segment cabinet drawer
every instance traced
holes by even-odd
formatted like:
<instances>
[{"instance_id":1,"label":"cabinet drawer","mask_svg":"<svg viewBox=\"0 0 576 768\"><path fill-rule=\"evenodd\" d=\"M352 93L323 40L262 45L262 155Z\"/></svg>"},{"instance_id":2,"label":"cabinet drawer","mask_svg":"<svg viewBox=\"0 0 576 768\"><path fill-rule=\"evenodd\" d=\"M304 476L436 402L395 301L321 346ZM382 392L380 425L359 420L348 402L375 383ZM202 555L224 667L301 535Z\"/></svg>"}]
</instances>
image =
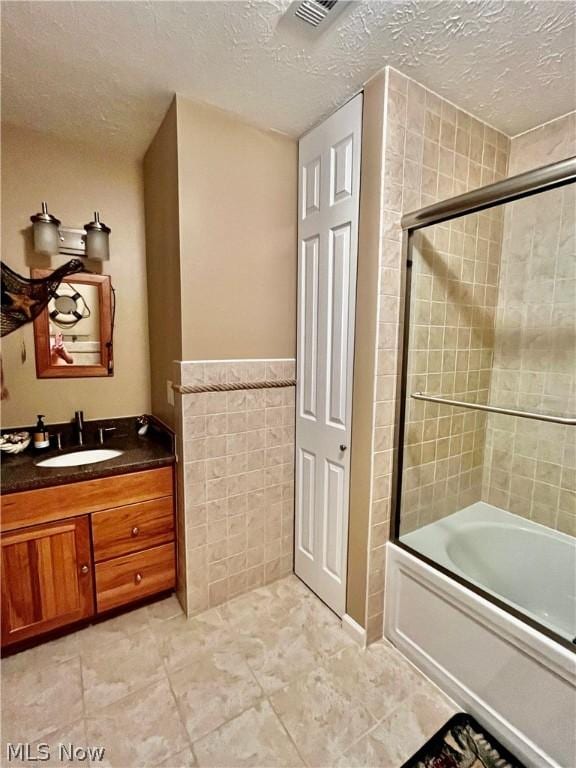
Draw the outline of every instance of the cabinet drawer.
<instances>
[{"instance_id":1,"label":"cabinet drawer","mask_svg":"<svg viewBox=\"0 0 576 768\"><path fill-rule=\"evenodd\" d=\"M173 470L171 466L157 469L140 471L121 475L82 481L58 486L3 495L1 528L4 532L25 526L59 520L161 497L166 497L173 493Z\"/></svg>"},{"instance_id":2,"label":"cabinet drawer","mask_svg":"<svg viewBox=\"0 0 576 768\"><path fill-rule=\"evenodd\" d=\"M175 552L173 544L167 544L155 548L96 564L96 587L97 609L99 613L110 609L171 588L175 587Z\"/></svg>"},{"instance_id":3,"label":"cabinet drawer","mask_svg":"<svg viewBox=\"0 0 576 768\"><path fill-rule=\"evenodd\" d=\"M171 496L95 513L92 516L92 527L94 554L94 560L99 561L153 547L173 541L174 530L173 499Z\"/></svg>"}]
</instances>

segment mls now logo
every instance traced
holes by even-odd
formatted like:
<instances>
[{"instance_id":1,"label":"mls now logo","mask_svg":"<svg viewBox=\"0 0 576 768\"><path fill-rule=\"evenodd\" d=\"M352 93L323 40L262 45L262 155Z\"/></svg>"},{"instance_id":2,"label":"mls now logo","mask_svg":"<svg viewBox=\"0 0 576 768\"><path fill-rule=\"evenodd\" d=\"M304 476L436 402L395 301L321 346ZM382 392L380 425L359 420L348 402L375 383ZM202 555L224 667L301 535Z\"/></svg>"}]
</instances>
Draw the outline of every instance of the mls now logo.
<instances>
[{"instance_id":1,"label":"mls now logo","mask_svg":"<svg viewBox=\"0 0 576 768\"><path fill-rule=\"evenodd\" d=\"M29 762L44 762L51 759L69 763L72 762L97 762L102 761L105 751L105 747L84 747L71 744L58 744L52 751L49 744L44 743L40 743L34 746L28 743L17 743L17 744L7 743L7 755L8 763L15 760Z\"/></svg>"}]
</instances>

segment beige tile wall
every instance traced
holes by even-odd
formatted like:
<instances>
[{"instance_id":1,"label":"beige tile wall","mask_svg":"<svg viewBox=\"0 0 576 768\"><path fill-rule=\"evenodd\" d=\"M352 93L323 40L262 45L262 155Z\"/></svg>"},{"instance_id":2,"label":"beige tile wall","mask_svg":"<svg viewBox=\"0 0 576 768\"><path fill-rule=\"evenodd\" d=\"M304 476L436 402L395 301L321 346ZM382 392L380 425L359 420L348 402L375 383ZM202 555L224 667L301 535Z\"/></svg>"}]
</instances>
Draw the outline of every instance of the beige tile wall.
<instances>
[{"instance_id":1,"label":"beige tile wall","mask_svg":"<svg viewBox=\"0 0 576 768\"><path fill-rule=\"evenodd\" d=\"M181 384L233 383L241 387L235 391L176 395L179 430L179 460L180 492L179 515L181 546L179 555L181 595L190 615L219 604L246 590L266 584L292 572L293 566L294 486L294 387L242 389L242 383L289 379L295 376L295 360L257 360L249 361L185 362L176 364Z\"/></svg>"},{"instance_id":2,"label":"beige tile wall","mask_svg":"<svg viewBox=\"0 0 576 768\"><path fill-rule=\"evenodd\" d=\"M413 251L413 295L407 392L421 391L454 399L487 403L493 354L494 328L502 228L501 210L496 209L489 212L465 217L424 230L416 236ZM486 417L481 413L407 399L404 461L401 533L406 533L481 499Z\"/></svg>"},{"instance_id":3,"label":"beige tile wall","mask_svg":"<svg viewBox=\"0 0 576 768\"><path fill-rule=\"evenodd\" d=\"M393 436L396 401L396 379L402 262L400 218L402 214L504 177L507 171L508 138L392 69L387 70L382 235L380 270L372 503L369 540L367 626L368 640L382 636L385 547L389 531ZM427 327L429 312L434 332L424 340L424 331L418 331L418 366L425 366L426 386L437 391L454 381L452 391L476 393L487 388L485 372L488 367L487 349L492 311L496 301L498 221L484 215L468 225L475 228L467 232L464 224L436 228L423 247L432 264L441 274L433 278L429 271L418 290L420 328ZM468 473L464 482L478 482L480 473L467 463L480 459L482 420L425 408L414 412L415 459L413 480L419 475L418 485L438 487L437 493L468 491L460 486L460 473ZM452 315L450 291L463 274L467 277L467 307L471 309L472 321ZM446 356L440 355L445 331L449 345ZM466 260L457 251L466 244ZM481 251L481 266L476 267L476 259Z\"/></svg>"},{"instance_id":4,"label":"beige tile wall","mask_svg":"<svg viewBox=\"0 0 576 768\"><path fill-rule=\"evenodd\" d=\"M494 360L490 397L493 403L537 412L544 411L566 415L576 413L576 186L572 185L520 200L505 207L503 252L496 325ZM483 498L490 503L564 532L576 535L576 443L574 428L490 414L488 418ZM573 114L512 139L511 170L516 173L576 154L576 118Z\"/></svg>"}]
</instances>

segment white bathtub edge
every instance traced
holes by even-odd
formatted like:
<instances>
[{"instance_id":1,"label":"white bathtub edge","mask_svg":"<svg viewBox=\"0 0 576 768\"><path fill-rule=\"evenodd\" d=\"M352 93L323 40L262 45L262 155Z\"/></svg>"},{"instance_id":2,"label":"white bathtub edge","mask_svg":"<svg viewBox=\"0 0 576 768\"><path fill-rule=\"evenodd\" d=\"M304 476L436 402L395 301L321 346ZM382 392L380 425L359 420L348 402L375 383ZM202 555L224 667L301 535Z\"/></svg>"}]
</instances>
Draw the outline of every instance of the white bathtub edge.
<instances>
[{"instance_id":1,"label":"white bathtub edge","mask_svg":"<svg viewBox=\"0 0 576 768\"><path fill-rule=\"evenodd\" d=\"M470 630L471 622L481 623L484 630L505 643L506 653L501 663L537 665L548 677L551 692L558 678L572 686L576 686L576 674L574 653L469 590L394 544L387 543L387 577L385 597L385 636L457 703L483 723L522 760L534 768L562 768L562 764L538 745L537 725L532 733L523 732L511 722L514 713L509 711L506 717L449 669L449 664L441 662L430 653L423 642L417 641L401 628L403 623L407 626L416 618L410 615L411 606L401 599L402 588L407 579L426 590L427 599L453 612L453 622L461 622L463 630ZM468 660L478 669L478 663L485 663L487 680L497 660L490 658L473 660ZM457 658L463 647L455 642L448 655L451 660ZM442 633L442 624L435 631Z\"/></svg>"}]
</instances>

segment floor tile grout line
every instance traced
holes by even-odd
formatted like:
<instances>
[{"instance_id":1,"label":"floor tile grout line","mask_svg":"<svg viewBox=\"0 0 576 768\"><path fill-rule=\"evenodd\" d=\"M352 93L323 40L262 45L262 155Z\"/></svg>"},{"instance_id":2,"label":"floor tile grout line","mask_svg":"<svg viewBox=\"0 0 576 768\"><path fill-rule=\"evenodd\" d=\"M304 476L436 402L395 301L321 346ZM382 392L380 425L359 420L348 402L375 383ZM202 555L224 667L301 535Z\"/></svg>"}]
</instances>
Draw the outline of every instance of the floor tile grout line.
<instances>
[{"instance_id":1,"label":"floor tile grout line","mask_svg":"<svg viewBox=\"0 0 576 768\"><path fill-rule=\"evenodd\" d=\"M184 716L180 705L179 698L174 691L170 674L178 671L187 665L174 670L169 669L165 658L161 656L163 666L168 679L168 683L175 703L179 718L186 734L195 763L199 765L197 754L194 745L199 741L211 735L220 728L236 719L236 718L253 708L257 703L265 698L263 690L259 682L255 677L253 672L247 663L243 656L242 657L251 675L263 695L257 701L239 712L232 717L227 719L197 739L192 739L188 730ZM216 608L208 608L209 611L215 610L220 617L224 625L229 629L231 629L229 622L223 614ZM199 614L186 620L192 621L203 614Z\"/></svg>"},{"instance_id":2,"label":"floor tile grout line","mask_svg":"<svg viewBox=\"0 0 576 768\"><path fill-rule=\"evenodd\" d=\"M100 717L107 708L121 703L131 696L157 685L164 680L160 677L159 679L151 681L144 682L120 697L101 706L95 707L93 711L86 711L85 718L95 718Z\"/></svg>"},{"instance_id":3,"label":"floor tile grout line","mask_svg":"<svg viewBox=\"0 0 576 768\"><path fill-rule=\"evenodd\" d=\"M315 667L311 667L293 678L283 686L276 691L271 692L266 696L275 712L289 736L301 758L308 764L301 754L295 742L284 723L281 714L276 711L272 699L274 695L287 688L294 683L310 674L313 670L319 666L323 667L325 671L329 671L325 665L325 662L343 652L348 648L352 648L356 649L360 655L364 655L368 650L359 648L355 645L345 645L329 653ZM394 705L390 711L380 718L365 705L360 700L360 703L374 722L345 748L340 756L344 756L352 747L378 727L382 722L390 717L398 708L409 700L416 696L418 692L411 692ZM386 646L386 651L396 650L389 642Z\"/></svg>"},{"instance_id":4,"label":"floor tile grout line","mask_svg":"<svg viewBox=\"0 0 576 768\"><path fill-rule=\"evenodd\" d=\"M82 676L82 687L84 714L84 718L94 718L100 716L103 711L109 706L115 705L123 701L133 694L140 692L161 682L162 678L151 682L148 680L137 685L137 687L124 694L117 699L111 701L104 705L94 708L94 712L88 713L86 706L86 689L84 684L83 673ZM154 646L162 663L163 660L156 643L154 634L150 628L146 627L134 633L131 637L142 632L150 630ZM85 661L80 653L81 666L82 674L84 669L83 662Z\"/></svg>"},{"instance_id":5,"label":"floor tile grout line","mask_svg":"<svg viewBox=\"0 0 576 768\"><path fill-rule=\"evenodd\" d=\"M458 708L458 704L444 691L440 687L440 686L423 671L417 667L415 663L406 656L398 649L392 645L392 647L402 658L418 676L423 677L429 685L430 684L434 689L436 694L441 696L447 703L456 708Z\"/></svg>"},{"instance_id":6,"label":"floor tile grout line","mask_svg":"<svg viewBox=\"0 0 576 768\"><path fill-rule=\"evenodd\" d=\"M171 695L172 695L178 716L179 719L182 726L194 760L194 764L198 765L197 757L194 749L194 745L187 728L179 703L178 698L175 694L169 672L164 658L161 657L162 664L167 680Z\"/></svg>"},{"instance_id":7,"label":"floor tile grout line","mask_svg":"<svg viewBox=\"0 0 576 768\"><path fill-rule=\"evenodd\" d=\"M84 722L86 723L87 712L86 711L85 689L84 678L84 672L83 659L80 653L79 657L80 677L80 683L82 703L82 709Z\"/></svg>"},{"instance_id":8,"label":"floor tile grout line","mask_svg":"<svg viewBox=\"0 0 576 768\"><path fill-rule=\"evenodd\" d=\"M141 613L145 618L146 626L150 624L147 614L145 612L147 606L142 606L133 609L109 618L98 616L99 621L95 621L82 628L76 630L68 635L64 635L64 637L78 636L79 653L82 653L82 635L85 634L98 634L97 627L108 627L109 622L120 620L128 621L130 617L134 617L137 614ZM117 642L117 638L112 638L111 640L101 641L98 647L104 648ZM129 637L137 633L142 631L145 627L140 627L134 630L123 633L125 637Z\"/></svg>"},{"instance_id":9,"label":"floor tile grout line","mask_svg":"<svg viewBox=\"0 0 576 768\"><path fill-rule=\"evenodd\" d=\"M192 744L195 745L214 734L222 728L228 725L243 715L266 701L266 697L262 696L261 698L241 710L233 716L223 721L217 726L196 739L192 740Z\"/></svg>"},{"instance_id":10,"label":"floor tile grout line","mask_svg":"<svg viewBox=\"0 0 576 768\"><path fill-rule=\"evenodd\" d=\"M323 659L321 657L315 661L316 662L300 672L289 680L285 682L275 690L267 692L263 689L265 697L269 697L273 696L291 685L307 676L320 666L323 666ZM331 658L344 649L340 649L326 658ZM250 660L246 660L246 662L250 667L252 672L255 673L250 664Z\"/></svg>"},{"instance_id":11,"label":"floor tile grout line","mask_svg":"<svg viewBox=\"0 0 576 768\"><path fill-rule=\"evenodd\" d=\"M293 745L298 755L302 761L304 765L308 768L312 768L309 763L301 752L295 740L290 733L282 718L280 713L275 708L271 697L267 697L267 701L269 702L271 708L279 722L280 722L281 726L287 735L289 740Z\"/></svg>"},{"instance_id":12,"label":"floor tile grout line","mask_svg":"<svg viewBox=\"0 0 576 768\"><path fill-rule=\"evenodd\" d=\"M370 735L373 732L386 720L393 715L395 711L409 699L413 696L410 694L396 705L382 718L377 718L370 712L375 721L373 725L356 739L343 751L342 756L344 756L363 739Z\"/></svg>"},{"instance_id":13,"label":"floor tile grout line","mask_svg":"<svg viewBox=\"0 0 576 768\"><path fill-rule=\"evenodd\" d=\"M267 693L262 686L249 660L243 651L232 650L231 652L237 652L245 663L252 677L262 693L258 700L221 723L197 739L191 739L182 714L178 699L172 688L170 674L182 669L187 665L174 670L169 670L164 657L161 658L165 667L172 693L175 699L179 715L191 744L193 753L196 760L198 759L194 748L194 744L216 732L221 728L235 720L249 710L254 708L263 701L268 701L275 715L280 722L283 729L287 734L297 753L306 766L308 764L304 759L270 700L271 696L290 685L293 681L309 674L320 662L304 671L276 691ZM215 610L225 624L230 630L234 630L230 621L218 607L207 609L210 610ZM334 650L331 655L333 655L343 650L347 646ZM202 614L198 614L190 619L198 619ZM262 588L257 588L249 592L256 592ZM249 593L248 592L238 596L240 598ZM276 596L269 596L273 600Z\"/></svg>"},{"instance_id":14,"label":"floor tile grout line","mask_svg":"<svg viewBox=\"0 0 576 768\"><path fill-rule=\"evenodd\" d=\"M61 724L57 725L35 737L29 740L30 743L43 742L47 741L49 737L59 731L72 726L76 723L81 722L84 724L84 731L85 729L85 718L82 714L80 717L76 717ZM6 740L2 738L1 742L4 743Z\"/></svg>"},{"instance_id":15,"label":"floor tile grout line","mask_svg":"<svg viewBox=\"0 0 576 768\"><path fill-rule=\"evenodd\" d=\"M371 732L375 728L377 727L380 721L360 700L360 704L374 721L374 723L347 747L342 752L340 756L341 757L355 744ZM350 646L345 646L327 657L326 660L333 658L339 653L345 650ZM321 666L326 672L329 672L323 661L317 666ZM366 649L361 649L355 646L361 654ZM342 687L342 692L346 694L346 692ZM282 720L281 716L278 712L278 717ZM307 761L305 761L306 765L309 765ZM310 674L310 669L307 674ZM313 768L310 765L309 768Z\"/></svg>"},{"instance_id":16,"label":"floor tile grout line","mask_svg":"<svg viewBox=\"0 0 576 768\"><path fill-rule=\"evenodd\" d=\"M350 745L347 747L342 756L344 756L364 738L368 736L372 733L385 722L391 719L399 709L400 709L408 702L414 699L416 696L421 695L421 691L416 690L411 692L399 702L396 702L394 706L381 718L375 718L376 722L364 733Z\"/></svg>"},{"instance_id":17,"label":"floor tile grout line","mask_svg":"<svg viewBox=\"0 0 576 768\"><path fill-rule=\"evenodd\" d=\"M146 689L146 688L155 686L163 682L162 677L154 682L147 682L114 701L97 709L90 714L86 713L85 690L83 675L83 666L82 651L80 651L79 656L81 668L81 683L85 730L87 735L87 720L100 716L107 707L120 703L132 695ZM159 648L156 636L153 630L153 625L147 612L143 614L146 618L146 626L140 628L129 634L124 635L127 638L131 638L135 635L149 631L152 638L152 642L157 652L161 662L164 675L172 696L176 699L175 695L172 689L171 682ZM187 730L184 724L176 701L175 706L195 762L196 758ZM175 617L170 617L166 619L158 620L159 624L169 620ZM104 649L109 645L111 645L114 641L104 644ZM165 759L169 760L172 755L170 755ZM144 606L144 611L148 606Z\"/></svg>"},{"instance_id":18,"label":"floor tile grout line","mask_svg":"<svg viewBox=\"0 0 576 768\"><path fill-rule=\"evenodd\" d=\"M312 595L305 595L289 589L283 596L269 591L269 584L248 591L228 602L247 600L247 615L238 614L235 619L224 609L225 603L188 619L181 613L153 620L144 606L144 625L128 633L122 632L122 637L130 639L146 633L161 662L162 672L160 679L151 684L148 680L110 704L115 705L145 688L167 682L175 707L180 726L184 729L185 741L195 762L198 763L196 745L250 710L267 703L304 765L309 765L297 745L281 715L274 706L273 699L279 693L307 677L317 668L329 669L331 660L351 649L363 658L370 649L360 649L354 643L340 642L335 629L342 631L339 622L327 621L323 613L316 610L323 603ZM172 675L194 661L194 648L190 653L185 664L172 670L168 668L167 657L162 654L163 635L158 628L183 615L186 624L189 620L193 631L193 622L212 610L219 621L213 626L221 630L224 639L228 638L223 653L238 654L259 692L256 700L197 739L191 739L179 701L172 684ZM262 637L262 630L273 624L280 630L284 627L295 626L293 619L299 617L304 620L304 626L311 626L312 631L310 647L317 659L275 690L268 691L261 682L255 665L256 657L249 657L246 647L241 643L234 645L234 634L238 626L247 627L254 639ZM86 701L86 660L93 650L83 650L79 641L77 651L66 658L50 662L50 666L57 667L77 660L81 692L82 726L87 737L88 720L107 708L110 703L96 709L94 714L88 716ZM374 722L337 756L338 760L387 720L401 707L421 693L426 694L427 690L414 688L379 719L363 701L359 694L350 696L350 703L359 702ZM408 665L423 683L430 686L432 695L437 694L448 707L455 706L448 696L388 641L383 641L386 653ZM263 598L261 615L254 616L249 609L251 593ZM45 736L79 721L76 717L69 722L52 728ZM317 617L318 624L312 627L307 620L310 606L310 616ZM111 640L101 647L96 645L93 652L97 654L115 641ZM279 607L278 613L267 615L268 609L275 606ZM328 650L322 651L322 640L327 638ZM280 635L272 646L279 651ZM179 754L175 753L166 757L165 761ZM211 625L206 623L209 638ZM208 640L205 647L210 651L210 645ZM338 647L330 647L333 642Z\"/></svg>"},{"instance_id":19,"label":"floor tile grout line","mask_svg":"<svg viewBox=\"0 0 576 768\"><path fill-rule=\"evenodd\" d=\"M91 656L103 653L108 652L110 647L118 645L119 639L113 639L105 643L101 646L84 650L80 649L79 654L82 659L87 658ZM152 633L152 628L148 626L145 626L129 634L123 636L120 640L130 640L138 635L148 632Z\"/></svg>"}]
</instances>

